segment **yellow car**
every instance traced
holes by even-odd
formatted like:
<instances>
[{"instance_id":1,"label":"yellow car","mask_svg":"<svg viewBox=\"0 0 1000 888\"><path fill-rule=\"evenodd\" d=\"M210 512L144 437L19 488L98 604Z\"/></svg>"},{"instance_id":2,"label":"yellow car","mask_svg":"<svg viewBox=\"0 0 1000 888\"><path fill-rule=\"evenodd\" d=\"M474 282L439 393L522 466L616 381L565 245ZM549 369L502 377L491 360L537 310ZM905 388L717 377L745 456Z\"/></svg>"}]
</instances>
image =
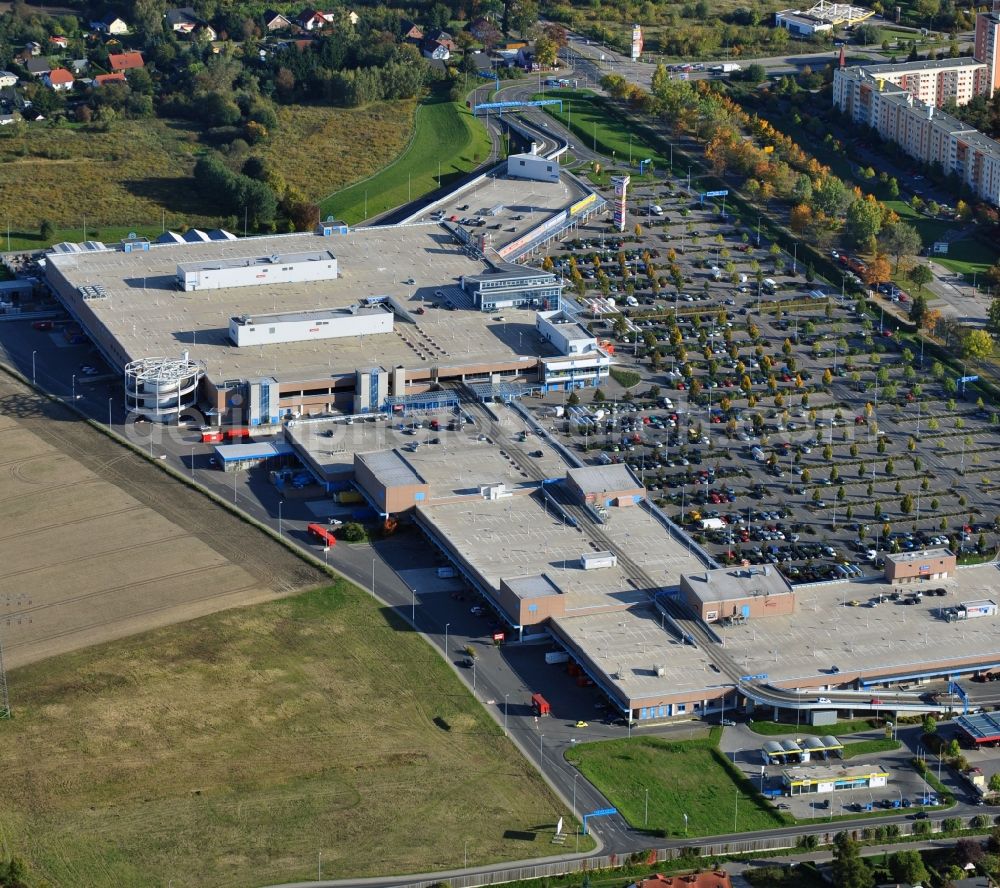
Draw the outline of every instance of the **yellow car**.
<instances>
[{"instance_id":1,"label":"yellow car","mask_svg":"<svg viewBox=\"0 0 1000 888\"><path fill-rule=\"evenodd\" d=\"M575 727L580 728L585 728L589 726L587 722L582 720L578 720L575 725Z\"/></svg>"}]
</instances>

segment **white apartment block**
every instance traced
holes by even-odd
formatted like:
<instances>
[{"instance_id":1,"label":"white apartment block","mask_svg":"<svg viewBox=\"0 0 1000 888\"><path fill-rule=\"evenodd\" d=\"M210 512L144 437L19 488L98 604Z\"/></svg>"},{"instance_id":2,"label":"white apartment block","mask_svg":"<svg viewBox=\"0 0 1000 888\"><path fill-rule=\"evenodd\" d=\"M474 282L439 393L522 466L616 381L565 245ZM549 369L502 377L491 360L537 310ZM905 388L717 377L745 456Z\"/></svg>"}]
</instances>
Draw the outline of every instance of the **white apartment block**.
<instances>
[{"instance_id":1,"label":"white apartment block","mask_svg":"<svg viewBox=\"0 0 1000 888\"><path fill-rule=\"evenodd\" d=\"M869 75L900 87L919 101L925 104L940 107L951 98L960 106L968 103L975 95L984 94L989 96L990 92L986 64L973 58L956 58L933 61L918 61L905 63L863 66Z\"/></svg>"},{"instance_id":2,"label":"white apartment block","mask_svg":"<svg viewBox=\"0 0 1000 888\"><path fill-rule=\"evenodd\" d=\"M1000 206L1000 144L951 116L936 110L935 106L915 99L912 93L880 76L873 76L869 67L838 68L834 73L833 102L843 112L847 113L854 123L873 128L884 139L897 143L911 156L924 163L939 163L946 173L956 173L978 198L994 206Z\"/></svg>"}]
</instances>

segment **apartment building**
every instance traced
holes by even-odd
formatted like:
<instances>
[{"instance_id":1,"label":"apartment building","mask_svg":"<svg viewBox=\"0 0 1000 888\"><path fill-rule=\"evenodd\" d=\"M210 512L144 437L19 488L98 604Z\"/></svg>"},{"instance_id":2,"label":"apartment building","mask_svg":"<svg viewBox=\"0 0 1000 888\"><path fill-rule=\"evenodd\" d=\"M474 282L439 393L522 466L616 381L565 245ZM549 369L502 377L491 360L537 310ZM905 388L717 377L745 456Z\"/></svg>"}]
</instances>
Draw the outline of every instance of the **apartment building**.
<instances>
[{"instance_id":1,"label":"apartment building","mask_svg":"<svg viewBox=\"0 0 1000 888\"><path fill-rule=\"evenodd\" d=\"M994 206L1000 206L1000 144L930 104L918 100L907 90L881 77L875 77L867 67L854 67L835 70L832 101L842 111L848 114L854 123L875 129L882 138L898 143L911 156L924 163L939 163L946 172L957 174L978 198Z\"/></svg>"},{"instance_id":2,"label":"apartment building","mask_svg":"<svg viewBox=\"0 0 1000 888\"><path fill-rule=\"evenodd\" d=\"M984 63L986 70L985 76L988 87L987 95L992 95L995 90L1000 89L1000 0L994 0L992 12L982 12L977 15L974 42L974 54L976 59Z\"/></svg>"},{"instance_id":3,"label":"apartment building","mask_svg":"<svg viewBox=\"0 0 1000 888\"><path fill-rule=\"evenodd\" d=\"M991 95L987 64L974 58L950 58L935 61L929 60L904 63L864 66L865 70L873 77L898 86L922 103L940 108L947 101L953 99L957 105L964 105L980 94Z\"/></svg>"}]
</instances>

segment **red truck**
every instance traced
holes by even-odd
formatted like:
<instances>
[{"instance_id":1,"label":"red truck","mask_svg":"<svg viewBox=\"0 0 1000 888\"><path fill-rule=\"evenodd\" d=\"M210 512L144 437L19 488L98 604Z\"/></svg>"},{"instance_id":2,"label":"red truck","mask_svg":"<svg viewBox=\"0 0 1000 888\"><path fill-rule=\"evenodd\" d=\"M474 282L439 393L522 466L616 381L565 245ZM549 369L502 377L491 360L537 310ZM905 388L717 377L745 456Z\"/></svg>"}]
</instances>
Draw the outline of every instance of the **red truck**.
<instances>
[{"instance_id":1,"label":"red truck","mask_svg":"<svg viewBox=\"0 0 1000 888\"><path fill-rule=\"evenodd\" d=\"M332 532L322 525L316 523L312 523L307 526L307 530L310 535L315 537L326 547L332 547L336 545L336 538Z\"/></svg>"},{"instance_id":2,"label":"red truck","mask_svg":"<svg viewBox=\"0 0 1000 888\"><path fill-rule=\"evenodd\" d=\"M531 703L536 716L550 715L550 705L541 694L536 693L531 696Z\"/></svg>"},{"instance_id":3,"label":"red truck","mask_svg":"<svg viewBox=\"0 0 1000 888\"><path fill-rule=\"evenodd\" d=\"M202 443L221 443L223 440L223 433L220 431L208 431L201 433L201 439Z\"/></svg>"}]
</instances>

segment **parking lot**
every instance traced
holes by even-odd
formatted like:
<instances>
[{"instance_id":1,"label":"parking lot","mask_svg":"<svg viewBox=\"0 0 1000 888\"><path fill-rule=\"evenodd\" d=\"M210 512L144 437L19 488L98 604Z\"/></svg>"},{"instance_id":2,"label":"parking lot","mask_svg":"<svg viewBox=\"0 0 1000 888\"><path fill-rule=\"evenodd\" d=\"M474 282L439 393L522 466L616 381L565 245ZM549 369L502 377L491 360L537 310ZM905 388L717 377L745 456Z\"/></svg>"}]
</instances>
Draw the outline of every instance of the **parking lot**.
<instances>
[{"instance_id":1,"label":"parking lot","mask_svg":"<svg viewBox=\"0 0 1000 888\"><path fill-rule=\"evenodd\" d=\"M834 285L817 279L798 261L757 238L755 227L723 213L721 200L702 202L682 184L639 188L629 203L635 211L622 235L596 223L552 250L544 263L565 275L581 321L615 352L617 380L601 390L550 394L534 406L545 425L563 434L588 462L627 462L642 477L653 498L721 560L775 564L794 582L880 575L882 554L949 544L969 560L993 554L998 515L994 508L998 417L993 407L963 396L961 384L891 327L891 318L849 295L858 260L845 256L843 280Z\"/></svg>"}]
</instances>

